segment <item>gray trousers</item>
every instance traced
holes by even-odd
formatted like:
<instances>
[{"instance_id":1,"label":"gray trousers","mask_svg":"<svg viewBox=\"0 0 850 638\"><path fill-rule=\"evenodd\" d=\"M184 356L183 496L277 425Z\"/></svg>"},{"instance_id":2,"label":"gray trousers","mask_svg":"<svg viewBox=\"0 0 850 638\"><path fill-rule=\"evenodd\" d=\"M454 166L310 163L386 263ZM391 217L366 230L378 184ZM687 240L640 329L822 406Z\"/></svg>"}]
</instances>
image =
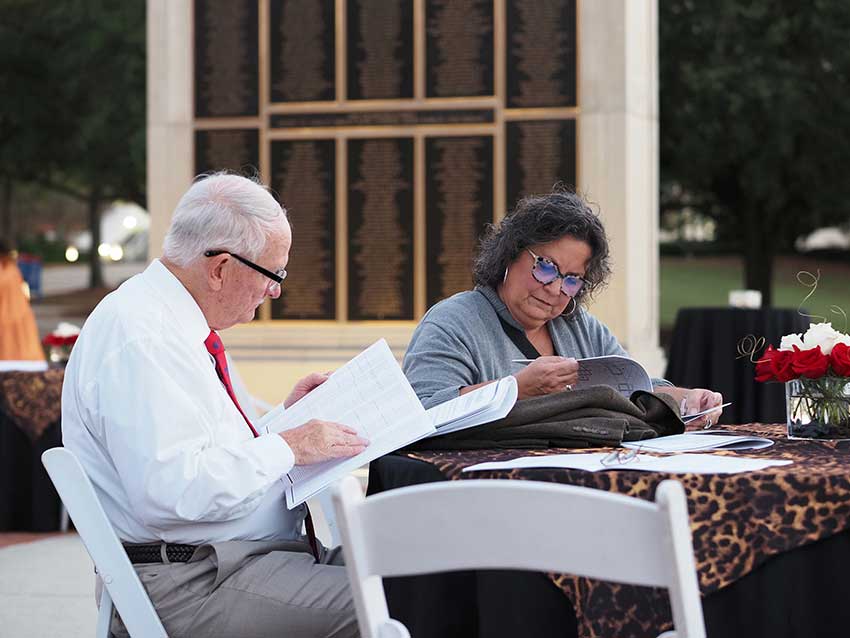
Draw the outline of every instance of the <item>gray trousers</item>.
<instances>
[{"instance_id":1,"label":"gray trousers","mask_svg":"<svg viewBox=\"0 0 850 638\"><path fill-rule=\"evenodd\" d=\"M315 561L306 543L294 541L229 541L199 547L188 563L142 564L134 566L170 638L192 637L251 638L345 638L358 636L356 616L340 548L329 550L320 545L320 561ZM128 634L119 617L114 613L110 632L119 638Z\"/></svg>"}]
</instances>

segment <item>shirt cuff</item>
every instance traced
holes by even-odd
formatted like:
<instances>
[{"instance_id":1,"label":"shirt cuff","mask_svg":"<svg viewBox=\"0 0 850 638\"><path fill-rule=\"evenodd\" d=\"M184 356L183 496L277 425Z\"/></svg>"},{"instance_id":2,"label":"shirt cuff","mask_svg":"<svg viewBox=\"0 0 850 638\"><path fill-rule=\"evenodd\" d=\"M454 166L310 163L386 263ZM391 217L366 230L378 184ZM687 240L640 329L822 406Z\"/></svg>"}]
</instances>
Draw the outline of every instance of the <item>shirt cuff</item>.
<instances>
[{"instance_id":1,"label":"shirt cuff","mask_svg":"<svg viewBox=\"0 0 850 638\"><path fill-rule=\"evenodd\" d=\"M269 473L279 477L289 472L295 465L294 454L290 447L279 434L273 433L271 434L264 434L248 442L251 452L256 455L259 465Z\"/></svg>"}]
</instances>

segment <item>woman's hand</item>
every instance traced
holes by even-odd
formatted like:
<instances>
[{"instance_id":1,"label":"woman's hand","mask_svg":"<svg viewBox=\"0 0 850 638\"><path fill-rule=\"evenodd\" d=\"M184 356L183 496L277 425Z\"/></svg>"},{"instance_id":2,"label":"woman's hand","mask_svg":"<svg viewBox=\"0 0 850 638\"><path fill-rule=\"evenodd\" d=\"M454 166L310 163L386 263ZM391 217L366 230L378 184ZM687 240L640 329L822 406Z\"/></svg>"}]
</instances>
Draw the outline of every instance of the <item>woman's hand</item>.
<instances>
[{"instance_id":1,"label":"woman's hand","mask_svg":"<svg viewBox=\"0 0 850 638\"><path fill-rule=\"evenodd\" d=\"M674 387L655 387L656 392L669 394L675 398L680 409L680 413L682 417L700 412L715 406L720 406L723 402L722 394L707 389L699 388L690 389ZM687 427L691 429L710 426L717 423L722 413L722 409L717 409L688 423Z\"/></svg>"},{"instance_id":2,"label":"woman's hand","mask_svg":"<svg viewBox=\"0 0 850 638\"><path fill-rule=\"evenodd\" d=\"M575 359L556 356L544 356L536 359L522 370L514 375L518 385L518 398L520 399L560 392L570 388L578 381L578 363Z\"/></svg>"}]
</instances>

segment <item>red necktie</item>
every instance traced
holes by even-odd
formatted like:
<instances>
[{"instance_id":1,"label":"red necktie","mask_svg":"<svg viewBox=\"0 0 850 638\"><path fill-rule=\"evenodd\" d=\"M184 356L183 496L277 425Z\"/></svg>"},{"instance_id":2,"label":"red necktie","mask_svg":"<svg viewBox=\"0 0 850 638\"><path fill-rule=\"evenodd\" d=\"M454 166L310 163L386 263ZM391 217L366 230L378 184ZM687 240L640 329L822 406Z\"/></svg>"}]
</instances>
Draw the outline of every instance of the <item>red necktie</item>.
<instances>
[{"instance_id":1,"label":"red necktie","mask_svg":"<svg viewBox=\"0 0 850 638\"><path fill-rule=\"evenodd\" d=\"M204 343L208 352L212 355L215 361L215 369L229 396L243 417L255 437L259 435L242 409L234 392L229 374L224 345L219 336L215 331L211 331Z\"/></svg>"},{"instance_id":2,"label":"red necktie","mask_svg":"<svg viewBox=\"0 0 850 638\"><path fill-rule=\"evenodd\" d=\"M242 409L234 392L229 374L224 345L220 337L215 331L211 330L204 343L208 351L215 361L215 369L229 396L237 408L255 437L260 436ZM318 546L311 514L305 502L306 513L305 526L311 550L315 559L319 560Z\"/></svg>"}]
</instances>

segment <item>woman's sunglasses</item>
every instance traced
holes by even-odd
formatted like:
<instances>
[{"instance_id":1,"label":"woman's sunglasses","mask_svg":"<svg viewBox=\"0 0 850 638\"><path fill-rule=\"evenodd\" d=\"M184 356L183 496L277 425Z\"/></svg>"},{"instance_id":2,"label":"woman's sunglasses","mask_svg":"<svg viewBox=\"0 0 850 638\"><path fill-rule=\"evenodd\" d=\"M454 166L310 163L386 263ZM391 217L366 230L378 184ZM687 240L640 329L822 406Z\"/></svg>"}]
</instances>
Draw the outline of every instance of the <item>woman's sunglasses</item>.
<instances>
[{"instance_id":1,"label":"woman's sunglasses","mask_svg":"<svg viewBox=\"0 0 850 638\"><path fill-rule=\"evenodd\" d=\"M544 257L539 256L529 249L527 250L534 260L532 267L532 275L537 282L546 285L554 281L559 278L561 279L560 292L570 297L575 297L582 289L585 284L585 280L580 276L568 274L562 274L559 270L557 265L549 259Z\"/></svg>"}]
</instances>

